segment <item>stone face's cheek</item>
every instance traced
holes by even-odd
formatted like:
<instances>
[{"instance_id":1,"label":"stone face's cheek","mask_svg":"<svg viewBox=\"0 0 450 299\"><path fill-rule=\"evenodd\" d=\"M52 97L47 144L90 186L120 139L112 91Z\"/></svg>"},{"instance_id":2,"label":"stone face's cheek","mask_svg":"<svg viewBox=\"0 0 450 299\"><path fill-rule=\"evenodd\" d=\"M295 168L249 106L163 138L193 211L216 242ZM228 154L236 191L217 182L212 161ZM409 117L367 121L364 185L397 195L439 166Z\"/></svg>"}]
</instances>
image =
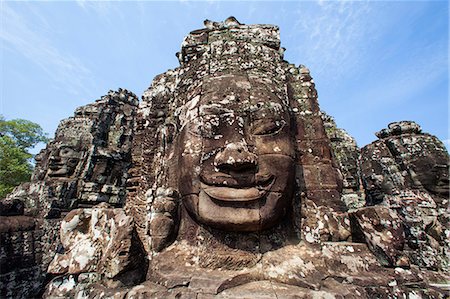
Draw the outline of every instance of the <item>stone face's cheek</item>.
<instances>
[{"instance_id":1,"label":"stone face's cheek","mask_svg":"<svg viewBox=\"0 0 450 299\"><path fill-rule=\"evenodd\" d=\"M295 168L294 161L291 157L279 155L263 155L259 157L259 168L258 175L268 174L274 177L274 181L270 188L270 192L287 193L292 192L288 189L292 189L293 185L294 175Z\"/></svg>"},{"instance_id":2,"label":"stone face's cheek","mask_svg":"<svg viewBox=\"0 0 450 299\"><path fill-rule=\"evenodd\" d=\"M293 158L295 157L295 152L293 148L289 142L277 142L272 140L268 141L264 140L262 140L256 144L258 144L258 147L257 145L259 155L273 154L278 155L282 155L289 156Z\"/></svg>"},{"instance_id":3,"label":"stone face's cheek","mask_svg":"<svg viewBox=\"0 0 450 299\"><path fill-rule=\"evenodd\" d=\"M441 164L442 165L438 165L430 166L426 169L422 169L416 172L416 175L421 184L425 187L424 188L433 193L448 197L449 195L449 166Z\"/></svg>"},{"instance_id":4,"label":"stone face's cheek","mask_svg":"<svg viewBox=\"0 0 450 299\"><path fill-rule=\"evenodd\" d=\"M289 114L283 110L282 106L278 107L280 104L271 101L272 109L263 109L253 112L252 116L254 119L252 120L250 132L251 132L253 141L258 155L272 154L285 155L295 158L295 149L293 144L292 135L293 133L291 129Z\"/></svg>"},{"instance_id":5,"label":"stone face's cheek","mask_svg":"<svg viewBox=\"0 0 450 299\"><path fill-rule=\"evenodd\" d=\"M197 194L193 194L191 195L187 195L183 197L182 196L182 200L183 204L191 216L198 220L197 214L198 216L199 214L199 195Z\"/></svg>"},{"instance_id":6,"label":"stone face's cheek","mask_svg":"<svg viewBox=\"0 0 450 299\"><path fill-rule=\"evenodd\" d=\"M65 162L67 166L65 168L67 176L71 176L74 172L79 162L79 159L75 157L74 158L66 159L66 162Z\"/></svg>"},{"instance_id":7,"label":"stone face's cheek","mask_svg":"<svg viewBox=\"0 0 450 299\"><path fill-rule=\"evenodd\" d=\"M75 157L67 159L67 164L68 172L73 172L76 167L77 166L79 162L79 158L78 157Z\"/></svg>"},{"instance_id":8,"label":"stone face's cheek","mask_svg":"<svg viewBox=\"0 0 450 299\"><path fill-rule=\"evenodd\" d=\"M267 196L265 202L260 209L260 228L263 229L269 228L275 225L279 221L281 217L285 215L287 206L289 193L284 193L270 192Z\"/></svg>"},{"instance_id":9,"label":"stone face's cheek","mask_svg":"<svg viewBox=\"0 0 450 299\"><path fill-rule=\"evenodd\" d=\"M260 172L265 172L265 169L274 176L274 181L266 198L264 203L261 207L260 213L261 217L261 229L264 229L274 225L281 217L285 215L287 207L289 206L289 202L292 197L294 186L294 173L295 167L293 159L291 157L278 155L263 155L259 157L260 161Z\"/></svg>"},{"instance_id":10,"label":"stone face's cheek","mask_svg":"<svg viewBox=\"0 0 450 299\"><path fill-rule=\"evenodd\" d=\"M425 139L420 141L420 147L426 149L416 155L414 155L410 162L412 165L416 176L424 188L430 192L448 197L449 193L449 163L448 156L445 149L437 147L432 150L428 143L432 143L431 140Z\"/></svg>"},{"instance_id":11,"label":"stone face's cheek","mask_svg":"<svg viewBox=\"0 0 450 299\"><path fill-rule=\"evenodd\" d=\"M449 197L450 192L449 175L450 171L450 167L449 163L444 165L436 165L434 169L434 172L436 177L435 184L429 187L430 189L434 189L435 192L443 195L447 197Z\"/></svg>"},{"instance_id":12,"label":"stone face's cheek","mask_svg":"<svg viewBox=\"0 0 450 299\"><path fill-rule=\"evenodd\" d=\"M200 189L199 173L200 167L199 168L200 163L200 159L198 155L187 155L180 158L179 181L179 191L182 196L193 194L198 194Z\"/></svg>"},{"instance_id":13,"label":"stone face's cheek","mask_svg":"<svg viewBox=\"0 0 450 299\"><path fill-rule=\"evenodd\" d=\"M180 138L178 144L180 145L178 149L179 153L179 157L178 182L179 192L182 197L192 194L198 194L200 189L200 185L199 176L201 168L200 162L202 150L202 142L199 138L194 136L190 134L185 130L183 130L180 135Z\"/></svg>"},{"instance_id":14,"label":"stone face's cheek","mask_svg":"<svg viewBox=\"0 0 450 299\"><path fill-rule=\"evenodd\" d=\"M198 195L200 191L200 181L199 176L201 169L202 140L198 137L188 132L189 126L181 132L178 142L179 146L178 148L179 154L179 168L177 169L178 177L178 190L182 199L183 204L189 213L195 218L198 213Z\"/></svg>"}]
</instances>

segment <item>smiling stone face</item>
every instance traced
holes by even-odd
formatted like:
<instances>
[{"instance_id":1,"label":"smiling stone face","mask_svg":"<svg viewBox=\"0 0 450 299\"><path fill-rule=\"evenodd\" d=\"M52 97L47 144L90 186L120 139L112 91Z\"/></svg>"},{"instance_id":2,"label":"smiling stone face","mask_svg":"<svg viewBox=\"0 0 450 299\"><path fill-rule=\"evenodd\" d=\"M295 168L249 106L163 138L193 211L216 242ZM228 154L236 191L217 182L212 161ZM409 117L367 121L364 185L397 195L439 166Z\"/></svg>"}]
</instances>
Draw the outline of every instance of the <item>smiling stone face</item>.
<instances>
[{"instance_id":1,"label":"smiling stone face","mask_svg":"<svg viewBox=\"0 0 450 299\"><path fill-rule=\"evenodd\" d=\"M444 145L435 137L427 134L415 134L407 135L405 134L398 138L393 137L387 140L388 147L391 148L396 157L403 159L402 163L407 165L412 179L415 185L423 186L424 189L433 194L446 198L449 196L449 174L450 164L449 157Z\"/></svg>"},{"instance_id":2,"label":"smiling stone face","mask_svg":"<svg viewBox=\"0 0 450 299\"><path fill-rule=\"evenodd\" d=\"M294 172L294 147L291 141L291 124L288 107L267 83L257 82L238 76L205 79L201 96L186 104L187 108L181 121L182 130L179 139L180 150L179 157L180 161L179 189L184 205L194 219L201 223L223 230L240 231L256 231L268 228L277 223L284 214L292 196Z\"/></svg>"},{"instance_id":3,"label":"smiling stone face","mask_svg":"<svg viewBox=\"0 0 450 299\"><path fill-rule=\"evenodd\" d=\"M71 177L74 171L80 160L80 151L74 147L67 144L55 144L49 155L49 162L47 174L50 177Z\"/></svg>"}]
</instances>

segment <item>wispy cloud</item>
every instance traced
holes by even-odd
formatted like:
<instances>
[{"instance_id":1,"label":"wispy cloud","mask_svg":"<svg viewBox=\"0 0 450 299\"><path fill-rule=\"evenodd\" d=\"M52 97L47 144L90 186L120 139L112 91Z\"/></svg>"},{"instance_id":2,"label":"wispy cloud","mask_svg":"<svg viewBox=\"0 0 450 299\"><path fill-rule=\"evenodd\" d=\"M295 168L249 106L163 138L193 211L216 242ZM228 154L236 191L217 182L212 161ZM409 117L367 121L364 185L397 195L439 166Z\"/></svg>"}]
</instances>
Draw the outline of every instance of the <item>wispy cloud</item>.
<instances>
[{"instance_id":1,"label":"wispy cloud","mask_svg":"<svg viewBox=\"0 0 450 299\"><path fill-rule=\"evenodd\" d=\"M94 10L99 13L104 13L108 11L112 6L113 1L114 2L119 2L117 1L112 0L114 1L99 0L95 1L83 0L76 0L77 5L86 10Z\"/></svg>"},{"instance_id":2,"label":"wispy cloud","mask_svg":"<svg viewBox=\"0 0 450 299\"><path fill-rule=\"evenodd\" d=\"M114 22L116 18L126 19L123 13L119 7L124 3L117 0L99 0L95 1L83 0L76 0L77 5L82 8L86 12L90 12L94 13L98 17L103 18L104 21L110 22ZM130 5L140 2L131 2L130 0Z\"/></svg>"},{"instance_id":3,"label":"wispy cloud","mask_svg":"<svg viewBox=\"0 0 450 299\"><path fill-rule=\"evenodd\" d=\"M358 63L363 55L361 45L361 41L368 38L371 34L372 27L366 17L370 11L370 7L368 3L347 1L343 2L323 1L319 1L314 4L310 2L304 3L300 2L296 14L298 17L291 34L297 35L301 42L293 51L312 68L316 74L332 69L334 74L338 75L344 65L347 70Z\"/></svg>"},{"instance_id":4,"label":"wispy cloud","mask_svg":"<svg viewBox=\"0 0 450 299\"><path fill-rule=\"evenodd\" d=\"M87 90L86 84L92 81L92 75L90 70L82 64L80 60L68 53L61 52L45 35L45 30L40 31L36 26L31 26L25 17L18 13L6 3L2 1L1 19L2 17L2 27L0 31L0 35L2 51L7 50L11 50L16 51L38 66L61 88L69 90L76 95L81 90Z\"/></svg>"}]
</instances>

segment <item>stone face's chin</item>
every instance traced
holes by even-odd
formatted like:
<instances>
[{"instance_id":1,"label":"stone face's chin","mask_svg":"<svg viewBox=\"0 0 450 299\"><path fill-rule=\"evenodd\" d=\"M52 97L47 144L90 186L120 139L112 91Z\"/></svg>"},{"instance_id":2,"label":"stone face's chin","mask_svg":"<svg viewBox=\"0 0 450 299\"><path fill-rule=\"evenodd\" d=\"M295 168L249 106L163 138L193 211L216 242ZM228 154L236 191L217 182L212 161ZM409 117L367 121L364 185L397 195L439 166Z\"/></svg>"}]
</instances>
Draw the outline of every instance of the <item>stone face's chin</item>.
<instances>
[{"instance_id":1,"label":"stone face's chin","mask_svg":"<svg viewBox=\"0 0 450 299\"><path fill-rule=\"evenodd\" d=\"M230 231L255 231L259 230L260 222L260 200L242 201L222 201L213 199L201 189L198 199L198 209L196 215L198 221L212 227L223 230Z\"/></svg>"}]
</instances>

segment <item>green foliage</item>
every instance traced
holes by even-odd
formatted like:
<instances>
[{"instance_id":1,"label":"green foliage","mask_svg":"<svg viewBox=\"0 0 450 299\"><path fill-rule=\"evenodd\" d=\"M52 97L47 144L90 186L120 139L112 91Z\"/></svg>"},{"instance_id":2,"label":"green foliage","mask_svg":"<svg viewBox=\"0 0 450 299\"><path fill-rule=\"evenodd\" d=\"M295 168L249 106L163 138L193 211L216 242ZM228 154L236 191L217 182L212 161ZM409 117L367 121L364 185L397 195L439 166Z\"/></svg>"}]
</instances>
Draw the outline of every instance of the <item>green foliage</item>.
<instances>
[{"instance_id":1,"label":"green foliage","mask_svg":"<svg viewBox=\"0 0 450 299\"><path fill-rule=\"evenodd\" d=\"M2 198L12 191L13 188L21 183L29 180L33 169L31 162L32 155L27 151L40 142L47 142L48 139L39 125L29 121L20 119L6 121L0 114L0 198Z\"/></svg>"},{"instance_id":2,"label":"green foliage","mask_svg":"<svg viewBox=\"0 0 450 299\"><path fill-rule=\"evenodd\" d=\"M21 119L17 119L6 121L3 116L0 116L0 136L8 136L13 140L17 147L25 150L34 146L40 142L47 142L48 140L41 127L37 124L27 120Z\"/></svg>"}]
</instances>

